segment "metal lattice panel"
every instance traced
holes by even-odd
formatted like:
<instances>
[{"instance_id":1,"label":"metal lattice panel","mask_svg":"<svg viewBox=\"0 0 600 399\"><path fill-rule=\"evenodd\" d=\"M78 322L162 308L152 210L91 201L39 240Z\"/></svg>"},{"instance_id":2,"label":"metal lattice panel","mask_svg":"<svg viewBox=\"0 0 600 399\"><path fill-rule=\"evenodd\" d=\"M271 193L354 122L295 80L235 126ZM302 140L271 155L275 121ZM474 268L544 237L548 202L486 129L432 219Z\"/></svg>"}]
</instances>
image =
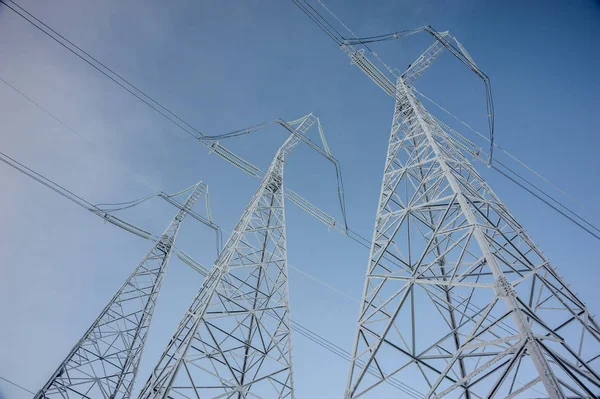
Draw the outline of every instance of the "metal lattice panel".
<instances>
[{"instance_id":1,"label":"metal lattice panel","mask_svg":"<svg viewBox=\"0 0 600 399\"><path fill-rule=\"evenodd\" d=\"M399 78L396 88L396 103L380 199L346 393L347 398L377 398L395 394L385 382L392 379L407 383L424 397L474 398L595 397L600 391L600 329L582 302L571 291L506 207L496 196L459 150L440 125L416 99L411 89Z\"/></svg>"},{"instance_id":2,"label":"metal lattice panel","mask_svg":"<svg viewBox=\"0 0 600 399\"><path fill-rule=\"evenodd\" d=\"M37 394L34 398L104 398L117 399L130 397L135 377L163 278L165 273L179 227L187 212L191 210L204 191L206 185L199 183L195 188L170 224L157 242L142 260L88 330L78 342L41 390Z\"/></svg>"},{"instance_id":3,"label":"metal lattice panel","mask_svg":"<svg viewBox=\"0 0 600 399\"><path fill-rule=\"evenodd\" d=\"M278 151L265 177L245 211L167 347L141 393L142 398L294 398L291 353L284 204L283 169L285 158L300 140L297 134L292 134ZM296 133L304 134L316 120L311 114L296 128Z\"/></svg>"}]
</instances>

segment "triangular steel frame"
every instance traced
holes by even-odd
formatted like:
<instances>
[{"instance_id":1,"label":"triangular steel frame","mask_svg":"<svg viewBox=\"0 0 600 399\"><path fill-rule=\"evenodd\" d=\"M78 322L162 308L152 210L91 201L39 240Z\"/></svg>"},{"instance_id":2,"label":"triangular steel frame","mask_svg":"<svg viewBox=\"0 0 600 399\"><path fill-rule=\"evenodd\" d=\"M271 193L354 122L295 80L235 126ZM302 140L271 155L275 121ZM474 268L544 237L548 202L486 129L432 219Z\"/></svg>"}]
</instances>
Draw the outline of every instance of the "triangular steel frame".
<instances>
[{"instance_id":1,"label":"triangular steel frame","mask_svg":"<svg viewBox=\"0 0 600 399\"><path fill-rule=\"evenodd\" d=\"M35 396L35 399L79 398L108 399L126 399L131 396L133 385L164 275L166 271L180 225L188 212L190 212L200 197L205 193L206 185L201 182L193 186L192 192L164 232L138 265L45 384Z\"/></svg>"},{"instance_id":2,"label":"triangular steel frame","mask_svg":"<svg viewBox=\"0 0 600 399\"><path fill-rule=\"evenodd\" d=\"M311 113L301 121L295 131L279 149L265 176L176 331L139 396L139 398L294 398L292 365L284 201L283 169L286 158L308 129L317 121Z\"/></svg>"},{"instance_id":3,"label":"triangular steel frame","mask_svg":"<svg viewBox=\"0 0 600 399\"><path fill-rule=\"evenodd\" d=\"M417 99L412 88L401 77L396 84L396 102L372 244L345 395L346 399L392 397L395 393L385 381L402 380L426 398L469 398L596 397L600 392L600 328L582 301L574 294L505 206L476 171L441 125Z\"/></svg>"}]
</instances>

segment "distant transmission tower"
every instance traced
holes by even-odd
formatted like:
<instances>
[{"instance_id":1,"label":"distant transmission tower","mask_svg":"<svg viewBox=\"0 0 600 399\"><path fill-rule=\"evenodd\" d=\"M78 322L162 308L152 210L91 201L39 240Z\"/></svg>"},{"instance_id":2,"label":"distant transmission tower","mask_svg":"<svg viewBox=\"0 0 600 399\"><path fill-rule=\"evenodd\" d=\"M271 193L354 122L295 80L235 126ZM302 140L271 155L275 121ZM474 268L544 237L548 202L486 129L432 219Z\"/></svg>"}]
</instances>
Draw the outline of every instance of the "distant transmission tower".
<instances>
[{"instance_id":1,"label":"distant transmission tower","mask_svg":"<svg viewBox=\"0 0 600 399\"><path fill-rule=\"evenodd\" d=\"M176 331L142 391L139 398L294 398L291 351L284 199L283 170L286 158L317 119L311 114L304 119L277 152L265 176Z\"/></svg>"},{"instance_id":2,"label":"distant transmission tower","mask_svg":"<svg viewBox=\"0 0 600 399\"><path fill-rule=\"evenodd\" d=\"M399 379L427 398L538 398L597 397L600 392L600 329L581 300L572 292L507 208L498 198L461 152L464 147L416 98L412 85L438 55L443 46L435 44L393 83L358 50L341 44L356 64L396 100L379 204L346 391L346 398L379 398L397 395L386 382ZM472 62L465 50L459 53Z\"/></svg>"},{"instance_id":3,"label":"distant transmission tower","mask_svg":"<svg viewBox=\"0 0 600 399\"><path fill-rule=\"evenodd\" d=\"M135 377L161 285L181 222L205 191L207 185L198 183L184 204L155 245L149 251L101 313L53 374L49 380L35 396L36 399L74 398L109 399L130 398Z\"/></svg>"}]
</instances>

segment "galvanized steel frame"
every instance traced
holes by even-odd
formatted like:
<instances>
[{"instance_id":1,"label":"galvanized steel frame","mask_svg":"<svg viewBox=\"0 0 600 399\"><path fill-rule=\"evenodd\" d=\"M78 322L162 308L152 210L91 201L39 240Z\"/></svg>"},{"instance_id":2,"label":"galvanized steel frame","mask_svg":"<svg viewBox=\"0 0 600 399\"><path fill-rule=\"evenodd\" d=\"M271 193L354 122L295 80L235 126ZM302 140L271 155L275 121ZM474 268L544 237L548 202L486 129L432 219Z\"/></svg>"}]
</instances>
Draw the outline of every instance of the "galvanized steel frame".
<instances>
[{"instance_id":1,"label":"galvanized steel frame","mask_svg":"<svg viewBox=\"0 0 600 399\"><path fill-rule=\"evenodd\" d=\"M179 210L164 232L138 265L56 370L47 382L35 396L35 399L74 398L95 398L118 399L130 397L139 364L160 289L169 261L180 225L184 219L207 189L206 185L201 182L196 185L184 204Z\"/></svg>"},{"instance_id":2,"label":"galvanized steel frame","mask_svg":"<svg viewBox=\"0 0 600 399\"><path fill-rule=\"evenodd\" d=\"M283 169L286 158L317 119L311 114L307 116L279 149L265 176L172 338L139 396L139 398L294 398L294 392L292 368L284 200Z\"/></svg>"},{"instance_id":3,"label":"galvanized steel frame","mask_svg":"<svg viewBox=\"0 0 600 399\"><path fill-rule=\"evenodd\" d=\"M384 382L392 378L403 380L430 398L451 397L462 398L547 396L551 398L594 397L600 392L600 328L585 306L569 288L509 211L475 170L439 122L420 103L407 83L400 77L396 84L396 102L376 222L346 390L346 398L379 397L386 392Z\"/></svg>"}]
</instances>

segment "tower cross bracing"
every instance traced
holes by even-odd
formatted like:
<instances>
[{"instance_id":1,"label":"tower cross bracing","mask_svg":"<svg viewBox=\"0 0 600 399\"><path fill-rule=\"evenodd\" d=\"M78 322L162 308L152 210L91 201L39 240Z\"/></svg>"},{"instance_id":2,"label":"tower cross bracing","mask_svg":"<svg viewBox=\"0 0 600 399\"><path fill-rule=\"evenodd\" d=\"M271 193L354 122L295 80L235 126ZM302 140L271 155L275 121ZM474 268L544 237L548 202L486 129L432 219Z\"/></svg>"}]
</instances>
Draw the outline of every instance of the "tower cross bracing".
<instances>
[{"instance_id":1,"label":"tower cross bracing","mask_svg":"<svg viewBox=\"0 0 600 399\"><path fill-rule=\"evenodd\" d=\"M409 85L400 77L396 83L396 102L370 256L360 310L345 398L380 397L389 389L384 382L392 377L404 381L430 398L596 397L600 390L600 328L579 298L571 291L514 217L472 166L437 120L420 103ZM378 374L366 372L374 366Z\"/></svg>"},{"instance_id":2,"label":"tower cross bracing","mask_svg":"<svg viewBox=\"0 0 600 399\"><path fill-rule=\"evenodd\" d=\"M140 361L161 286L179 228L186 215L194 206L206 189L206 185L198 182L181 208L160 237L85 333L69 353L39 392L35 395L35 399L74 398L123 399L131 397L134 381Z\"/></svg>"},{"instance_id":3,"label":"tower cross bracing","mask_svg":"<svg viewBox=\"0 0 600 399\"><path fill-rule=\"evenodd\" d=\"M169 343L141 393L139 398L294 398L294 387L292 368L284 200L283 169L286 158L317 119L311 114L302 120L296 130L278 150L266 174Z\"/></svg>"}]
</instances>

